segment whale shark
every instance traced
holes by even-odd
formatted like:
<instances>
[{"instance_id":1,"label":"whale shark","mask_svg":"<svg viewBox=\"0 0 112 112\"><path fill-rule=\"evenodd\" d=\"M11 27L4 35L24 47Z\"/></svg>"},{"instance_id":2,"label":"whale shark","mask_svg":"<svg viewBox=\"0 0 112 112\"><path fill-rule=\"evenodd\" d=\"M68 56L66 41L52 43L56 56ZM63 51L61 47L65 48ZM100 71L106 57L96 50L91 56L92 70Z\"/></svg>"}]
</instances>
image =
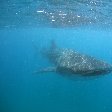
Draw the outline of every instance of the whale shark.
<instances>
[{"instance_id":1,"label":"whale shark","mask_svg":"<svg viewBox=\"0 0 112 112\"><path fill-rule=\"evenodd\" d=\"M100 60L96 58L95 57L80 53L72 49L62 48L57 47L57 46L54 40L52 40L51 43L50 47L46 50L44 49L42 52L42 53L50 62L51 64L52 62L53 66L47 67L40 70L36 71L36 73L42 73L51 72L55 72L61 74L75 75L75 74L83 76L95 76L104 74L108 74L112 72L112 65L102 60Z\"/></svg>"}]
</instances>

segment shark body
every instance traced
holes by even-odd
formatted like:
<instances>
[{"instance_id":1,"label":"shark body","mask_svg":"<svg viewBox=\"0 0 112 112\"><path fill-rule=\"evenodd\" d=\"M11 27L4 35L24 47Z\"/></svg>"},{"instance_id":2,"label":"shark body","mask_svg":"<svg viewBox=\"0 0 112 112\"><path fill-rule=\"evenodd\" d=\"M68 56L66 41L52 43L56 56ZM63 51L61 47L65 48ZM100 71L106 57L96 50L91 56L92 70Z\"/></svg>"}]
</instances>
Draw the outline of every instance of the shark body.
<instances>
[{"instance_id":1,"label":"shark body","mask_svg":"<svg viewBox=\"0 0 112 112\"><path fill-rule=\"evenodd\" d=\"M111 72L112 72L112 65L108 63L101 60L97 59L94 57L88 55L82 54L78 52L71 49L62 49L57 47L54 41L51 42L51 47L44 53L47 58L48 58L50 62L54 64L54 66L52 67L48 67L39 71L38 72L38 73L47 72L56 72L62 74L79 74L83 76L93 76L98 75L107 74Z\"/></svg>"}]
</instances>

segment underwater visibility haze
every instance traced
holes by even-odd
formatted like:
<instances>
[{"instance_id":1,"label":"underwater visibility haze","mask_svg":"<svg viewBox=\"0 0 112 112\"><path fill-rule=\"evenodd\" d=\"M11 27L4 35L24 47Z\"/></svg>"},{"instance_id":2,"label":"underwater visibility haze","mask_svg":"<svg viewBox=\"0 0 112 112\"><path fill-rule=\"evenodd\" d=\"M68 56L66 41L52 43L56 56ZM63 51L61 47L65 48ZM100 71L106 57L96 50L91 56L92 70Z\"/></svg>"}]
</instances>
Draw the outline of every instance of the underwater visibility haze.
<instances>
[{"instance_id":1,"label":"underwater visibility haze","mask_svg":"<svg viewBox=\"0 0 112 112\"><path fill-rule=\"evenodd\" d=\"M6 0L2 0L0 3L0 112L67 112L112 112L112 45L112 0Z\"/></svg>"}]
</instances>

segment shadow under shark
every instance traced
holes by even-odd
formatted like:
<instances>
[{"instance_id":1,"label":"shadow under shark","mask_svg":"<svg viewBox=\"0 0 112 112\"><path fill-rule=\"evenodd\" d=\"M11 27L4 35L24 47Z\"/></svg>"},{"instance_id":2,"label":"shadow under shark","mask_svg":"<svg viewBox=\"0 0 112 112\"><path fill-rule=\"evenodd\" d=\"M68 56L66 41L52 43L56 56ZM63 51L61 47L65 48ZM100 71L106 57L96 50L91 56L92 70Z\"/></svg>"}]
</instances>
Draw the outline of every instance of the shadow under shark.
<instances>
[{"instance_id":1,"label":"shadow under shark","mask_svg":"<svg viewBox=\"0 0 112 112\"><path fill-rule=\"evenodd\" d=\"M45 51L46 50L42 50L46 52L42 52L43 55L47 57L52 64L55 64L53 65L55 66L51 67L44 68L35 72L35 73L39 73L54 72L65 75L72 75L70 76L77 74L77 75L86 76L95 76L100 75L107 74L111 72L112 72L112 65L107 63L108 62L105 62L101 60L99 60L91 56L79 53L71 49L62 49L57 47L54 40L50 42L52 43L51 44L50 48Z\"/></svg>"}]
</instances>

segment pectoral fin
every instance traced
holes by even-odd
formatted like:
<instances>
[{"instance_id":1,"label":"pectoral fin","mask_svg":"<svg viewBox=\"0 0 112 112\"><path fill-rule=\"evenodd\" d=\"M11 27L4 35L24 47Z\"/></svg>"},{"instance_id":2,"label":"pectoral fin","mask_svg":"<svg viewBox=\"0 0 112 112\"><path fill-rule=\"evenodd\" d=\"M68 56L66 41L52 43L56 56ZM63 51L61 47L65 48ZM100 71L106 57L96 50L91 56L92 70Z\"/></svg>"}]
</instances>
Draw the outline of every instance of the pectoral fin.
<instances>
[{"instance_id":1,"label":"pectoral fin","mask_svg":"<svg viewBox=\"0 0 112 112\"><path fill-rule=\"evenodd\" d=\"M48 68L44 68L37 71L34 71L34 74L39 74L49 72L56 72L56 67L46 67Z\"/></svg>"}]
</instances>

